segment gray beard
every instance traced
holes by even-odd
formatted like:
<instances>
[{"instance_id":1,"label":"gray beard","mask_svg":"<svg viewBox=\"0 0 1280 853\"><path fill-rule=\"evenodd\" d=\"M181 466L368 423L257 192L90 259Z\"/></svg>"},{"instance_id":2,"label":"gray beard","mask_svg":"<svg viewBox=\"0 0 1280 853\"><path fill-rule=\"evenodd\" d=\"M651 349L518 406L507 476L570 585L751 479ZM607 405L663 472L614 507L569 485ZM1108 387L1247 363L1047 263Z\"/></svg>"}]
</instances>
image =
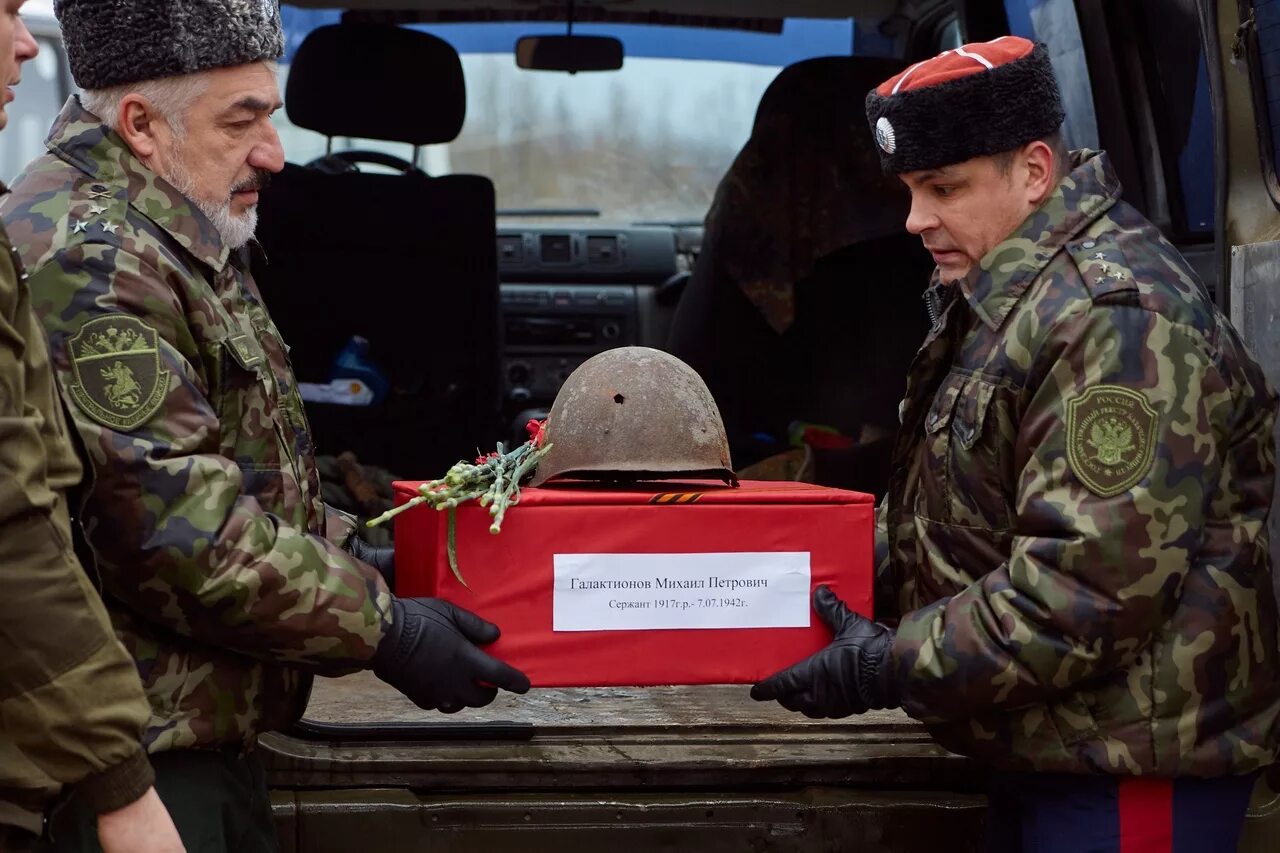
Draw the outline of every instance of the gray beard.
<instances>
[{"instance_id":1,"label":"gray beard","mask_svg":"<svg viewBox=\"0 0 1280 853\"><path fill-rule=\"evenodd\" d=\"M170 183L192 204L204 214L219 234L224 244L233 251L242 248L254 237L258 220L257 205L253 206L238 216L231 212L231 198L221 203L208 202L196 197L193 178L183 162L179 150L174 158L168 175L161 175Z\"/></svg>"}]
</instances>

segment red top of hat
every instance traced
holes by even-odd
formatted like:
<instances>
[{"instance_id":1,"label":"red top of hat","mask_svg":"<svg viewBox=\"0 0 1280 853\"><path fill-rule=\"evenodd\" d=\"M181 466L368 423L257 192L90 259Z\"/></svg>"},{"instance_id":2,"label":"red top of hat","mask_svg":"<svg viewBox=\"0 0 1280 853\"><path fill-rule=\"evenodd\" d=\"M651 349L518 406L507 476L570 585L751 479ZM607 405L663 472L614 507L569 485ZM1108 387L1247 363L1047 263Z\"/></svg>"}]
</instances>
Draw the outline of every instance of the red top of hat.
<instances>
[{"instance_id":1,"label":"red top of hat","mask_svg":"<svg viewBox=\"0 0 1280 853\"><path fill-rule=\"evenodd\" d=\"M987 71L993 68L1026 57L1034 48L1034 42L1015 36L1005 36L988 42L967 44L944 52L933 58L917 63L880 85L876 90L879 95L886 97L896 94L937 85L967 76Z\"/></svg>"}]
</instances>

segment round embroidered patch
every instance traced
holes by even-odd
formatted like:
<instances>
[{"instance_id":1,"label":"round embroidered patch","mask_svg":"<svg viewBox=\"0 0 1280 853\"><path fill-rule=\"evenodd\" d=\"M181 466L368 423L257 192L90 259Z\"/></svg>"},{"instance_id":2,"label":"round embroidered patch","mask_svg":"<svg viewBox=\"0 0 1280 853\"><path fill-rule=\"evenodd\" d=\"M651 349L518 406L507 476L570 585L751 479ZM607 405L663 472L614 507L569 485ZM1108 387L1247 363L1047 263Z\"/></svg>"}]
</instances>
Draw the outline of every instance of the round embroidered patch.
<instances>
[{"instance_id":1,"label":"round embroidered patch","mask_svg":"<svg viewBox=\"0 0 1280 853\"><path fill-rule=\"evenodd\" d=\"M1141 481L1151 467L1154 457L1157 414L1140 392L1114 385L1099 385L1067 403L1067 439L1068 461L1073 472L1089 490L1101 497L1112 497L1128 490Z\"/></svg>"},{"instance_id":2,"label":"round embroidered patch","mask_svg":"<svg viewBox=\"0 0 1280 853\"><path fill-rule=\"evenodd\" d=\"M896 132L892 124L887 118L882 116L878 120L875 127L875 136L878 146L886 153L892 155L896 150Z\"/></svg>"},{"instance_id":3,"label":"round embroidered patch","mask_svg":"<svg viewBox=\"0 0 1280 853\"><path fill-rule=\"evenodd\" d=\"M169 372L160 367L157 332L138 318L123 314L112 314L91 319L68 342L74 381L69 388L71 398L89 417L104 425L120 431L130 431L150 418L162 404L168 389Z\"/></svg>"}]
</instances>

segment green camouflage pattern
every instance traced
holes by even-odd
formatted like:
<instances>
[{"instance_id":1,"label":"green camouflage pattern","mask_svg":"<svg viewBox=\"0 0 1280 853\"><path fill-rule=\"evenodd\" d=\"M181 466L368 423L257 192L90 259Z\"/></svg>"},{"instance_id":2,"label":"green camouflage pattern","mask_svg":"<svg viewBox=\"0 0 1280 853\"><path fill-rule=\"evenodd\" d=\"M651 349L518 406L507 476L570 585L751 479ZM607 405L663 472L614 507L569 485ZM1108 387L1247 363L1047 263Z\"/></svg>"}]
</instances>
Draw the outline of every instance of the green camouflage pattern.
<instances>
[{"instance_id":1,"label":"green camouflage pattern","mask_svg":"<svg viewBox=\"0 0 1280 853\"><path fill-rule=\"evenodd\" d=\"M1071 173L1049 199L963 281L919 353L911 371L890 490L878 519L879 604L902 614L893 653L907 711L927 724L939 743L1001 769L1052 772L1210 776L1248 772L1272 762L1277 750L1280 666L1267 530L1274 476L1276 394L1189 266L1158 230L1124 202L1105 153L1076 152Z\"/></svg>"},{"instance_id":2,"label":"green camouflage pattern","mask_svg":"<svg viewBox=\"0 0 1280 853\"><path fill-rule=\"evenodd\" d=\"M39 833L44 812L68 784L92 797L106 787L116 795L151 786L150 771L140 745L148 708L131 661L115 638L105 607L75 555L65 493L80 481L82 474L59 399L42 328L31 309L27 275L0 226L0 626L0 829L13 824Z\"/></svg>"},{"instance_id":3,"label":"green camouflage pattern","mask_svg":"<svg viewBox=\"0 0 1280 853\"><path fill-rule=\"evenodd\" d=\"M152 708L145 739L149 751L250 743L257 732L287 725L304 709L312 673L334 674L367 666L390 620L390 594L379 575L344 552L327 526L350 532L350 524L327 511L321 496L310 433L285 347L249 274L248 258L228 250L208 220L170 185L141 164L120 139L71 98L50 132L48 153L29 166L0 207L14 244L29 269L33 308L45 325L58 381L87 450L91 482L80 514L98 561L115 631L136 662ZM114 362L130 370L132 383L119 370L95 385L93 380ZM131 342L105 362L92 361L128 335ZM148 412L151 381L164 391L158 407ZM146 360L158 348L158 365Z\"/></svg>"}]
</instances>

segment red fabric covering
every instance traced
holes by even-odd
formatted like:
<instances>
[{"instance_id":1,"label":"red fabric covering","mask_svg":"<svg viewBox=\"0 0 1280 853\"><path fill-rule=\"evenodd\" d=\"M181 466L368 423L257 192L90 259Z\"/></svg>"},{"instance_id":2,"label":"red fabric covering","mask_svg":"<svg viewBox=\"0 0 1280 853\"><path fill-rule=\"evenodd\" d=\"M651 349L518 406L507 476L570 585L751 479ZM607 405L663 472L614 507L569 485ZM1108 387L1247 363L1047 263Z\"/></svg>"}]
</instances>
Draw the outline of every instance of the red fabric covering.
<instances>
[{"instance_id":1,"label":"red fabric covering","mask_svg":"<svg viewBox=\"0 0 1280 853\"><path fill-rule=\"evenodd\" d=\"M1029 56L1035 46L1033 42L1017 36L1005 36L987 43L971 43L956 49L946 51L937 56L914 65L883 83L876 90L878 94L886 97L895 93L895 86L898 94L937 85L990 70L981 60L995 67Z\"/></svg>"},{"instance_id":2,"label":"red fabric covering","mask_svg":"<svg viewBox=\"0 0 1280 853\"><path fill-rule=\"evenodd\" d=\"M746 481L736 490L714 482L664 483L645 490L581 486L523 489L521 503L508 512L500 535L489 534L489 512L473 502L458 508L456 538L459 568L470 590L452 576L446 557L447 514L419 507L397 518L395 534L398 596L441 596L499 625L503 637L488 650L528 674L534 686L642 686L675 684L752 683L821 649L832 636L811 609L809 628L620 630L557 632L553 631L553 563L555 554L591 553L626 554L809 552L812 588L825 582L854 609L868 616L872 610L874 501L869 495L796 483ZM416 495L417 482L395 484L398 505Z\"/></svg>"}]
</instances>

